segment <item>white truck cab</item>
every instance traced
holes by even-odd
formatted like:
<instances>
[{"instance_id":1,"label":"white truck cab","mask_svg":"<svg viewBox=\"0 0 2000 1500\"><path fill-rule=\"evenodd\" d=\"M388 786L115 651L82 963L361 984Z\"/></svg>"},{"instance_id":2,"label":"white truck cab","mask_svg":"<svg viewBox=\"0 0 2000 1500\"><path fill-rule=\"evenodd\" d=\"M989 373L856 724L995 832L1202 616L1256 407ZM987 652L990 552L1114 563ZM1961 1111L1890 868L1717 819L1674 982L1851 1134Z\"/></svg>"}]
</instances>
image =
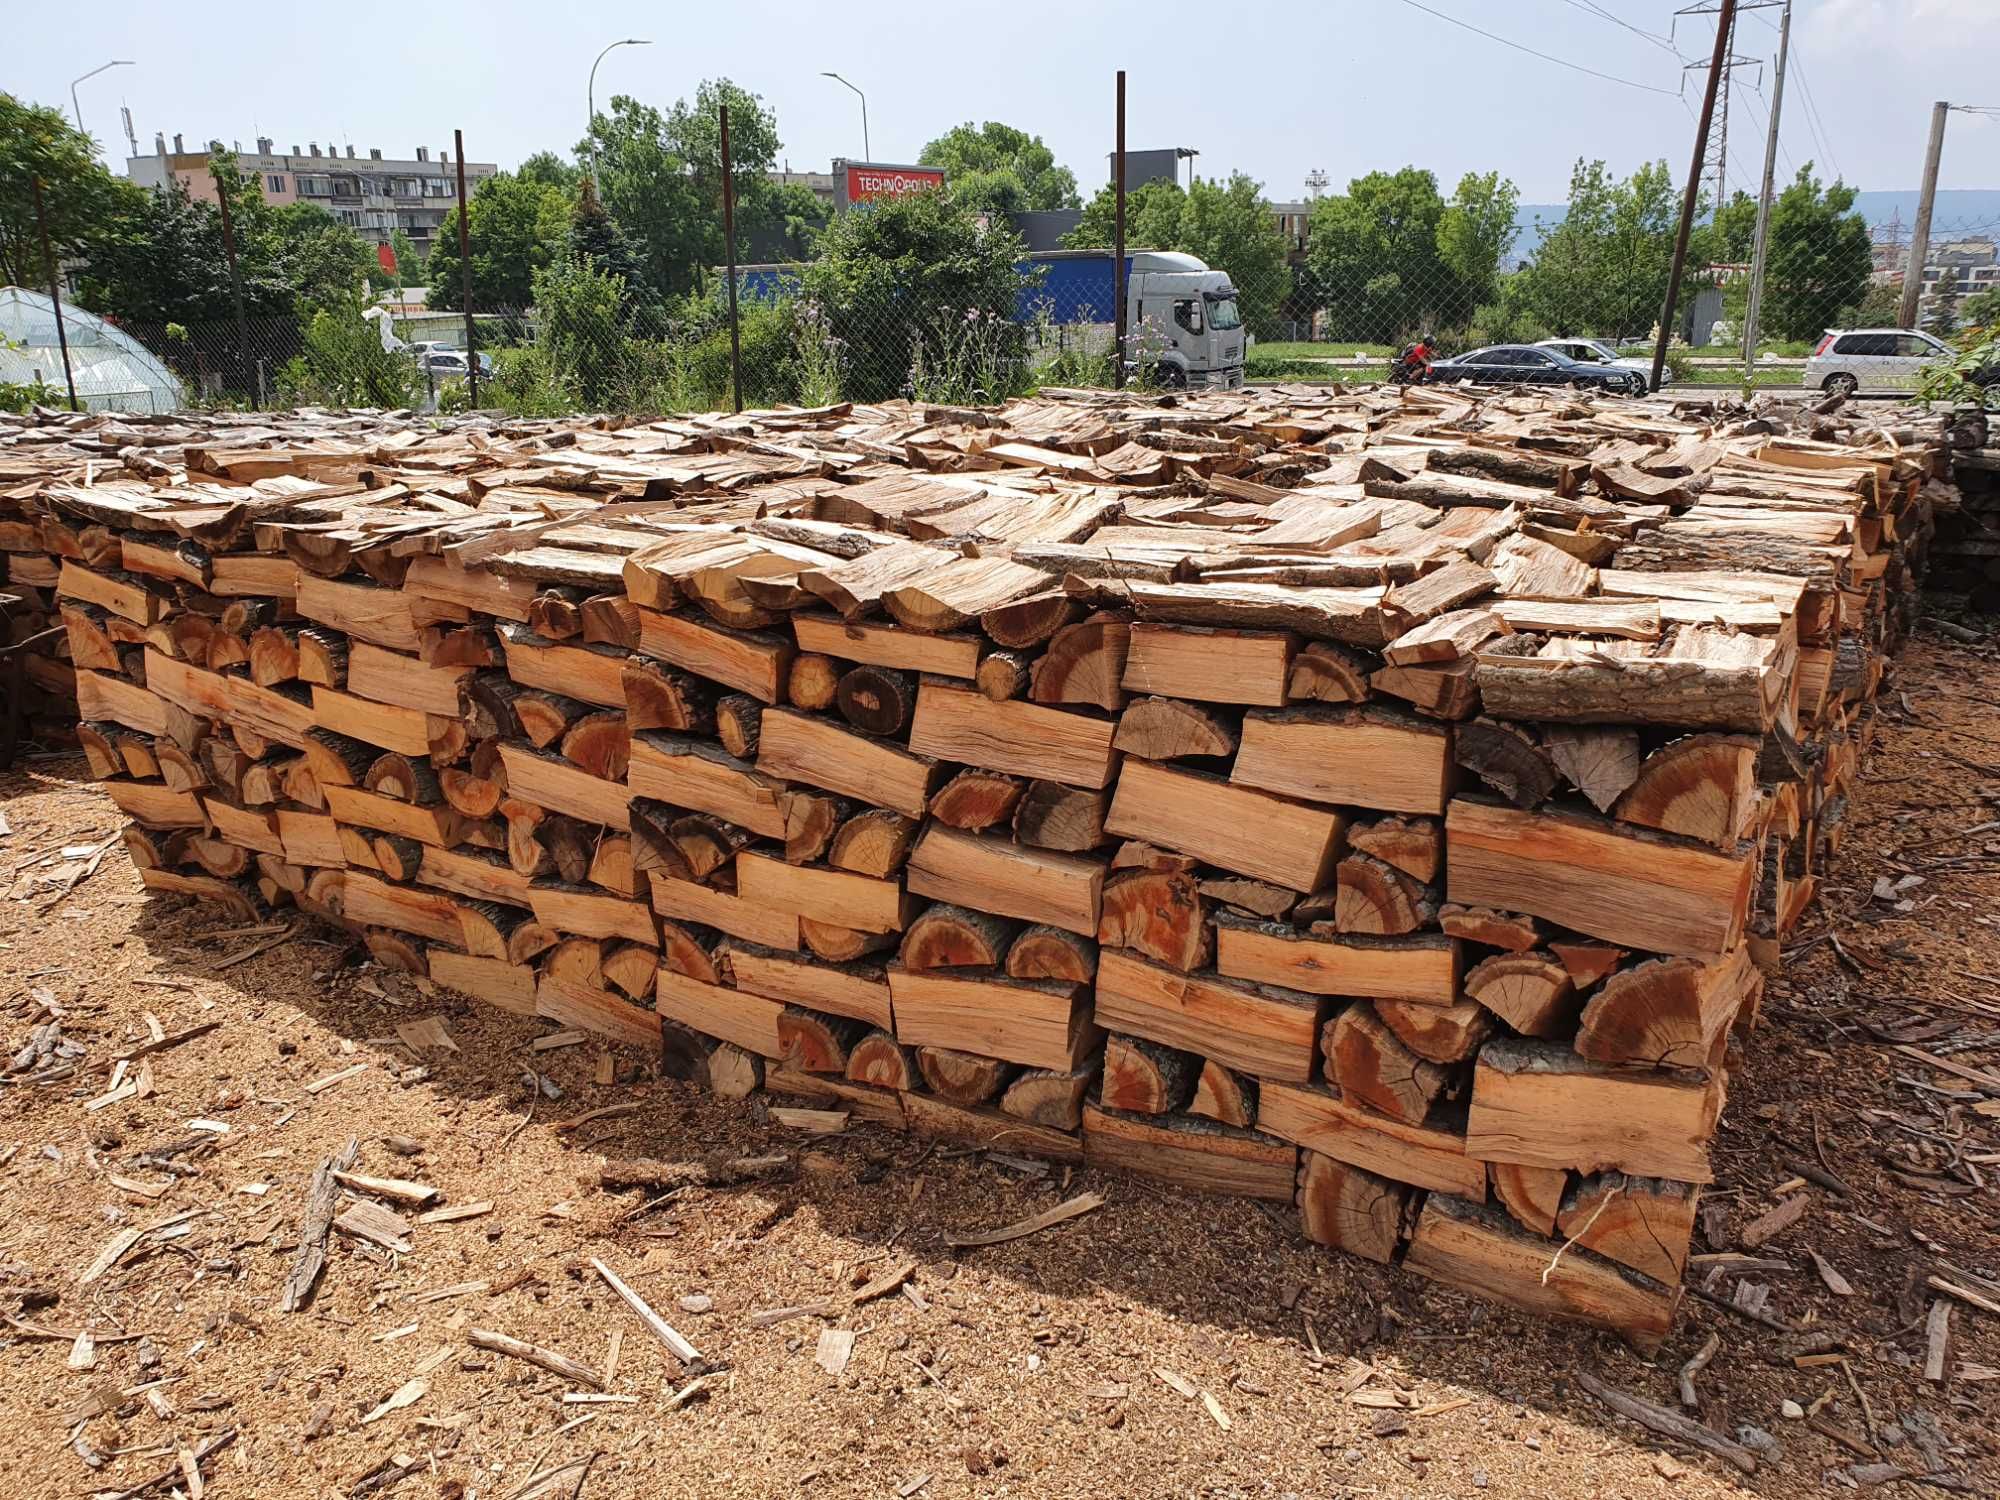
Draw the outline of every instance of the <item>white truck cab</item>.
<instances>
[{"instance_id":1,"label":"white truck cab","mask_svg":"<svg viewBox=\"0 0 2000 1500\"><path fill-rule=\"evenodd\" d=\"M1133 251L1128 276L1128 360L1138 376L1169 386L1234 389L1243 386L1247 337L1234 288L1226 272L1209 269L1198 257L1179 252Z\"/></svg>"}]
</instances>

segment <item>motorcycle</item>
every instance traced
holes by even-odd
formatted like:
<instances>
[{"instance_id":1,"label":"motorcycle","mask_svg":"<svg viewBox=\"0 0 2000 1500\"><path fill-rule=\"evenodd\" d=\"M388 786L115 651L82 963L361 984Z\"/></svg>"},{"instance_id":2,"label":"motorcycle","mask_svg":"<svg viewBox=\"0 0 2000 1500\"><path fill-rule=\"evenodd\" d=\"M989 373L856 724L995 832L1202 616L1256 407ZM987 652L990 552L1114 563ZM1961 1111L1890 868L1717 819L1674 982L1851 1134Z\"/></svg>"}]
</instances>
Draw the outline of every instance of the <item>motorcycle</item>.
<instances>
[{"instance_id":1,"label":"motorcycle","mask_svg":"<svg viewBox=\"0 0 2000 1500\"><path fill-rule=\"evenodd\" d=\"M1431 361L1434 352L1427 344L1410 344L1397 353L1391 365L1388 378L1392 385L1426 384L1431 374Z\"/></svg>"}]
</instances>

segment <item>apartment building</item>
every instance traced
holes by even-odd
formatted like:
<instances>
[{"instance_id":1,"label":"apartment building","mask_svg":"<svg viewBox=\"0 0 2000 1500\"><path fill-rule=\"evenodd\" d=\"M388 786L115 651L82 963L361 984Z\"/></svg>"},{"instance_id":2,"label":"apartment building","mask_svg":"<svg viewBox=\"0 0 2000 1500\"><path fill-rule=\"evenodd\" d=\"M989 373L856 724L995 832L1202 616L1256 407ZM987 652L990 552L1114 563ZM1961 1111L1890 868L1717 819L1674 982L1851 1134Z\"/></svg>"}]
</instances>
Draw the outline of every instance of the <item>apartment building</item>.
<instances>
[{"instance_id":1,"label":"apartment building","mask_svg":"<svg viewBox=\"0 0 2000 1500\"><path fill-rule=\"evenodd\" d=\"M399 228L423 253L428 251L445 217L456 201L456 166L449 153L416 146L414 158L392 159L372 148L362 157L351 144L344 151L311 142L303 153L296 144L286 153L275 153L272 137L261 137L254 151L237 150L242 175L260 180L266 201L279 205L302 202L321 206L365 238L384 245ZM171 151L163 134L156 135L153 155L127 158L128 178L149 189L177 179L196 200L214 202L217 195L209 166L211 154L222 149L218 141L194 151L185 150L182 135L174 135ZM497 164L464 162L468 194L476 191L477 183L498 173Z\"/></svg>"}]
</instances>

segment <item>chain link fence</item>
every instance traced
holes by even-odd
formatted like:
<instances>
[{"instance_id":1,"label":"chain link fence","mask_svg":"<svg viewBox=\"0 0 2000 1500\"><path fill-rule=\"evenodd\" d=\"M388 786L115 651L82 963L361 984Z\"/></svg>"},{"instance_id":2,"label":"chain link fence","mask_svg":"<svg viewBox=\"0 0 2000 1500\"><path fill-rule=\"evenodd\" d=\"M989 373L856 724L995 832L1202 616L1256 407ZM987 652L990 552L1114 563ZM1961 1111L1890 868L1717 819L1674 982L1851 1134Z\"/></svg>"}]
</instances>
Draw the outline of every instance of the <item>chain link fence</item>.
<instances>
[{"instance_id":1,"label":"chain link fence","mask_svg":"<svg viewBox=\"0 0 2000 1500\"><path fill-rule=\"evenodd\" d=\"M688 293L656 296L570 244L536 269L528 304L452 308L452 287L432 287L429 310L412 314L404 297L239 321L155 322L70 330L79 366L94 338L161 372L130 391L79 381L84 404L132 410L315 405L453 412L475 404L531 415L652 414L906 398L943 405L980 405L1046 386L1225 387L1280 382L1359 384L1397 377L1584 386L1631 394L1650 388L1682 197L1665 162L1616 178L1600 163L1579 163L1561 209L1528 213L1499 174L1467 175L1448 193L1429 171L1375 172L1305 202L1274 202L1252 181L1154 180L1128 192L1124 338L1108 230L1114 206L1109 189L1075 214L1060 249L1029 252L1009 217L956 204L950 190L861 204L836 216L800 261L736 267L707 269ZM1807 165L1773 200L1761 232L1757 200L1741 191L1697 214L1679 294L1669 311L1663 383L1673 388L1974 395L1940 376L2000 323L2000 219L1933 221L1913 309L1904 294L1912 254L1899 220L1870 222L1847 187L1821 184ZM0 387L60 401L64 387L50 333L38 327L0 346Z\"/></svg>"}]
</instances>

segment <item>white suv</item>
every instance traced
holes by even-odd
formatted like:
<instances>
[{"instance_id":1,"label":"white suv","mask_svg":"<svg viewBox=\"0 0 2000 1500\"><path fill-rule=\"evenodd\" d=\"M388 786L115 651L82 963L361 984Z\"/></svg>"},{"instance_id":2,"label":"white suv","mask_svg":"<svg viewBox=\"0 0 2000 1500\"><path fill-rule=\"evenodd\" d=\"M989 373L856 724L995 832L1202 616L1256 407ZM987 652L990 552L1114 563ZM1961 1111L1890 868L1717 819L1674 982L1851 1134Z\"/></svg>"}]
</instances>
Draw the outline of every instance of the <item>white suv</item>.
<instances>
[{"instance_id":1,"label":"white suv","mask_svg":"<svg viewBox=\"0 0 2000 1500\"><path fill-rule=\"evenodd\" d=\"M1922 330L1882 328L1858 330L1828 330L1806 361L1802 385L1837 395L1853 395L1860 391L1904 393L1914 389L1919 372L1931 362L1952 353L1946 344Z\"/></svg>"}]
</instances>

